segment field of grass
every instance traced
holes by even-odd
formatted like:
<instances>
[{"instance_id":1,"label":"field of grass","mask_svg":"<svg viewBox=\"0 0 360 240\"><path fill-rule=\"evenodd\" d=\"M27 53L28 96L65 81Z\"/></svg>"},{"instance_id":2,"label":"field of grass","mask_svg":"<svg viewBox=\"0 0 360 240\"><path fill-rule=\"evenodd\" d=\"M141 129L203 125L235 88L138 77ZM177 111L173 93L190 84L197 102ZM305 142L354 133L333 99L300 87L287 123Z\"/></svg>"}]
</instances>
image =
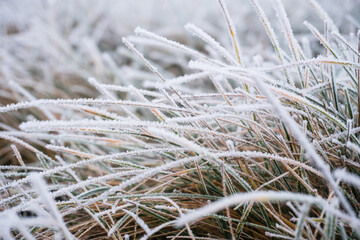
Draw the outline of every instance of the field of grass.
<instances>
[{"instance_id":1,"label":"field of grass","mask_svg":"<svg viewBox=\"0 0 360 240\"><path fill-rule=\"evenodd\" d=\"M360 21L360 3L356 0L244 0L240 1L220 0L179 0L69 1L35 0L31 2L4 0L0 5L0 239L214 239L360 239Z\"/></svg>"}]
</instances>

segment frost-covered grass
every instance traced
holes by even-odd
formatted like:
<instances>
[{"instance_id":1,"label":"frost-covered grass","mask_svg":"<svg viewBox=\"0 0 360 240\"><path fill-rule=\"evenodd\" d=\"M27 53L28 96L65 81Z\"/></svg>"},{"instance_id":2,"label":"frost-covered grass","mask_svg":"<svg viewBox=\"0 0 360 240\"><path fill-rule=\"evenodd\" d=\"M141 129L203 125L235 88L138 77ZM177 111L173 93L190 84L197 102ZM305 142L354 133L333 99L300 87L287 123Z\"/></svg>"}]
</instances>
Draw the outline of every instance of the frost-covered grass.
<instances>
[{"instance_id":1,"label":"frost-covered grass","mask_svg":"<svg viewBox=\"0 0 360 240\"><path fill-rule=\"evenodd\" d=\"M360 239L360 119L359 115L360 67L360 11L357 1L319 1L313 0L291 1L224 1L142 1L36 1L28 7L21 1L5 1L0 3L0 201L0 239L271 239Z\"/></svg>"}]
</instances>

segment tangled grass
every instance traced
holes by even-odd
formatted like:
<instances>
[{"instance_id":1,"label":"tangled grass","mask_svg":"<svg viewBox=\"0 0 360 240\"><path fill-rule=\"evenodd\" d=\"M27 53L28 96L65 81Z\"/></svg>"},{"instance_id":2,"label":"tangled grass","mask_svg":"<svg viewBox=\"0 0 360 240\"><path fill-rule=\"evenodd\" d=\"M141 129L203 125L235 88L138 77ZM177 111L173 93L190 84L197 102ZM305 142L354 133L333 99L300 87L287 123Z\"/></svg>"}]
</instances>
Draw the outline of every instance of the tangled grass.
<instances>
[{"instance_id":1,"label":"tangled grass","mask_svg":"<svg viewBox=\"0 0 360 240\"><path fill-rule=\"evenodd\" d=\"M119 35L109 24L115 15L106 16L104 12L113 6L104 3L91 15L80 16L72 9L43 6L52 20L63 15L70 17L59 26L37 19L29 29L25 20L12 25L8 22L1 40L6 48L1 49L0 128L1 159L0 238L5 239L291 239L359 239L360 140L359 96L360 64L359 23L355 17L347 16L348 26L340 29L316 0L303 1L312 8L310 15L317 15L321 22L305 22L294 34L282 0L271 1L276 14L269 21L261 1L250 0L251 16L256 14L260 21L254 22L247 31L258 33L262 27L264 36L257 39L266 45L254 55L252 49L242 47L244 29L239 35L225 1L219 0L214 9L223 14L221 34L209 34L199 26L188 23L185 27L194 37L178 38L176 33L162 28L175 41L139 27L135 28L135 35L123 38L121 47L114 39ZM228 36L229 45L220 44L222 36ZM90 38L80 37L92 27ZM356 7L356 0L347 5ZM276 21L280 28L273 27Z\"/></svg>"}]
</instances>

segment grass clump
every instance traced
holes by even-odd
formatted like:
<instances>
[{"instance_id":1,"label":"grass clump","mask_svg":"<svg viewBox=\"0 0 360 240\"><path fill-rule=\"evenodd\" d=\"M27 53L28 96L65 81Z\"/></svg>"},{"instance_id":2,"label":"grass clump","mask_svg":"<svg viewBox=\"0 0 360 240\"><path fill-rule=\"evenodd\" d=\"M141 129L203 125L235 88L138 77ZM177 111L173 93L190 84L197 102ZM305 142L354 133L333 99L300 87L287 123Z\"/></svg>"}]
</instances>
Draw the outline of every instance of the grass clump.
<instances>
[{"instance_id":1,"label":"grass clump","mask_svg":"<svg viewBox=\"0 0 360 240\"><path fill-rule=\"evenodd\" d=\"M189 23L185 27L197 40L179 39L175 41L139 27L135 28L135 35L123 38L121 47L108 42L114 38L105 34L107 21L100 9L91 20L67 25L74 29L65 40L54 31L50 33L49 58L62 65L39 67L36 61L43 63L44 56L39 55L34 64L24 56L9 55L14 49L11 45L1 53L6 62L0 73L9 82L2 90L0 110L2 149L0 200L0 238L9 239L281 239L359 239L360 178L359 105L360 55L356 33L342 34L327 12L314 0L307 0L313 11L321 19L320 23L305 22L301 29L302 41L294 34L282 0L273 1L276 17L269 20L260 1L251 0L249 5L260 20L255 25L264 28L264 49L251 59L251 50L241 46L242 38L237 31L225 1L218 0L217 10L223 14L225 23L222 35L230 36L226 47L199 26ZM20 25L15 28L22 33L7 33L4 41L12 40L25 50L30 47L25 44L35 34L21 31ZM77 33L87 30L92 23L97 31L103 30L105 37L93 33L92 37L79 40ZM40 20L34 31L47 29ZM356 19L348 17L350 23L356 27ZM280 35L272 24L279 23ZM5 65L11 62L20 62L24 65ZM325 26L323 31L318 29L319 24Z\"/></svg>"}]
</instances>

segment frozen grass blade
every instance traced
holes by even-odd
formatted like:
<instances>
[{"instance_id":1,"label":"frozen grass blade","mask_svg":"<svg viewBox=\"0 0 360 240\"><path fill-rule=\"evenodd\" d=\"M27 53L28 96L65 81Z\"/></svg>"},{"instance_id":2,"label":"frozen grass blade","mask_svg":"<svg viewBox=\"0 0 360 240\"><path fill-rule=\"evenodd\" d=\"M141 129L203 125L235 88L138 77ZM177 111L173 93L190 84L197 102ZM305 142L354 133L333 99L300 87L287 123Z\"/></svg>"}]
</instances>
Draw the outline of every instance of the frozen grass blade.
<instances>
[{"instance_id":1,"label":"frozen grass blade","mask_svg":"<svg viewBox=\"0 0 360 240\"><path fill-rule=\"evenodd\" d=\"M238 63L231 55L231 54L214 39L206 33L204 31L193 24L188 23L185 27L186 29L206 42L216 50L226 59L231 63L234 65L238 65L240 62L240 66L241 64L240 57L238 51L236 51L238 59ZM237 44L236 37L231 34L231 37L233 37L233 44L235 44L236 44L236 46L234 45L234 48L237 49ZM227 12L227 8L223 8L224 14L229 21L232 19L228 18L229 16L225 14L225 9ZM223 7L223 1L220 1L221 6ZM230 29L230 24L229 27Z\"/></svg>"},{"instance_id":2,"label":"frozen grass blade","mask_svg":"<svg viewBox=\"0 0 360 240\"><path fill-rule=\"evenodd\" d=\"M227 197L206 206L199 209L198 210L185 215L177 220L176 224L180 226L187 223L200 219L210 214L218 211L227 207L237 204L243 204L250 201L259 202L284 201L292 201L311 204L315 204L340 217L345 220L353 226L360 226L360 221L356 217L352 217L332 208L327 201L319 197L315 197L307 195L301 194L281 192L272 192L270 191L266 192L258 191L260 192L242 193L238 194Z\"/></svg>"},{"instance_id":3,"label":"frozen grass blade","mask_svg":"<svg viewBox=\"0 0 360 240\"><path fill-rule=\"evenodd\" d=\"M53 218L55 219L64 235L65 239L69 240L74 238L67 228L59 211L58 210L55 202L48 192L45 181L43 180L41 176L37 174L33 174L30 178L31 183L42 202L45 204Z\"/></svg>"},{"instance_id":4,"label":"frozen grass blade","mask_svg":"<svg viewBox=\"0 0 360 240\"><path fill-rule=\"evenodd\" d=\"M226 5L224 1L225 0L219 0L219 3L223 12L225 18L227 22L229 31L230 37L232 40L232 44L236 54L238 62L240 66L244 66L243 65L241 54L237 38L237 32L229 13Z\"/></svg>"},{"instance_id":5,"label":"frozen grass blade","mask_svg":"<svg viewBox=\"0 0 360 240\"><path fill-rule=\"evenodd\" d=\"M269 38L276 52L281 64L284 64L284 60L280 46L278 40L274 31L271 25L266 16L264 11L261 6L258 0L250 0L250 1L254 7L260 19L263 24ZM294 84L290 79L286 70L284 70L285 75L288 83L293 84Z\"/></svg>"}]
</instances>

